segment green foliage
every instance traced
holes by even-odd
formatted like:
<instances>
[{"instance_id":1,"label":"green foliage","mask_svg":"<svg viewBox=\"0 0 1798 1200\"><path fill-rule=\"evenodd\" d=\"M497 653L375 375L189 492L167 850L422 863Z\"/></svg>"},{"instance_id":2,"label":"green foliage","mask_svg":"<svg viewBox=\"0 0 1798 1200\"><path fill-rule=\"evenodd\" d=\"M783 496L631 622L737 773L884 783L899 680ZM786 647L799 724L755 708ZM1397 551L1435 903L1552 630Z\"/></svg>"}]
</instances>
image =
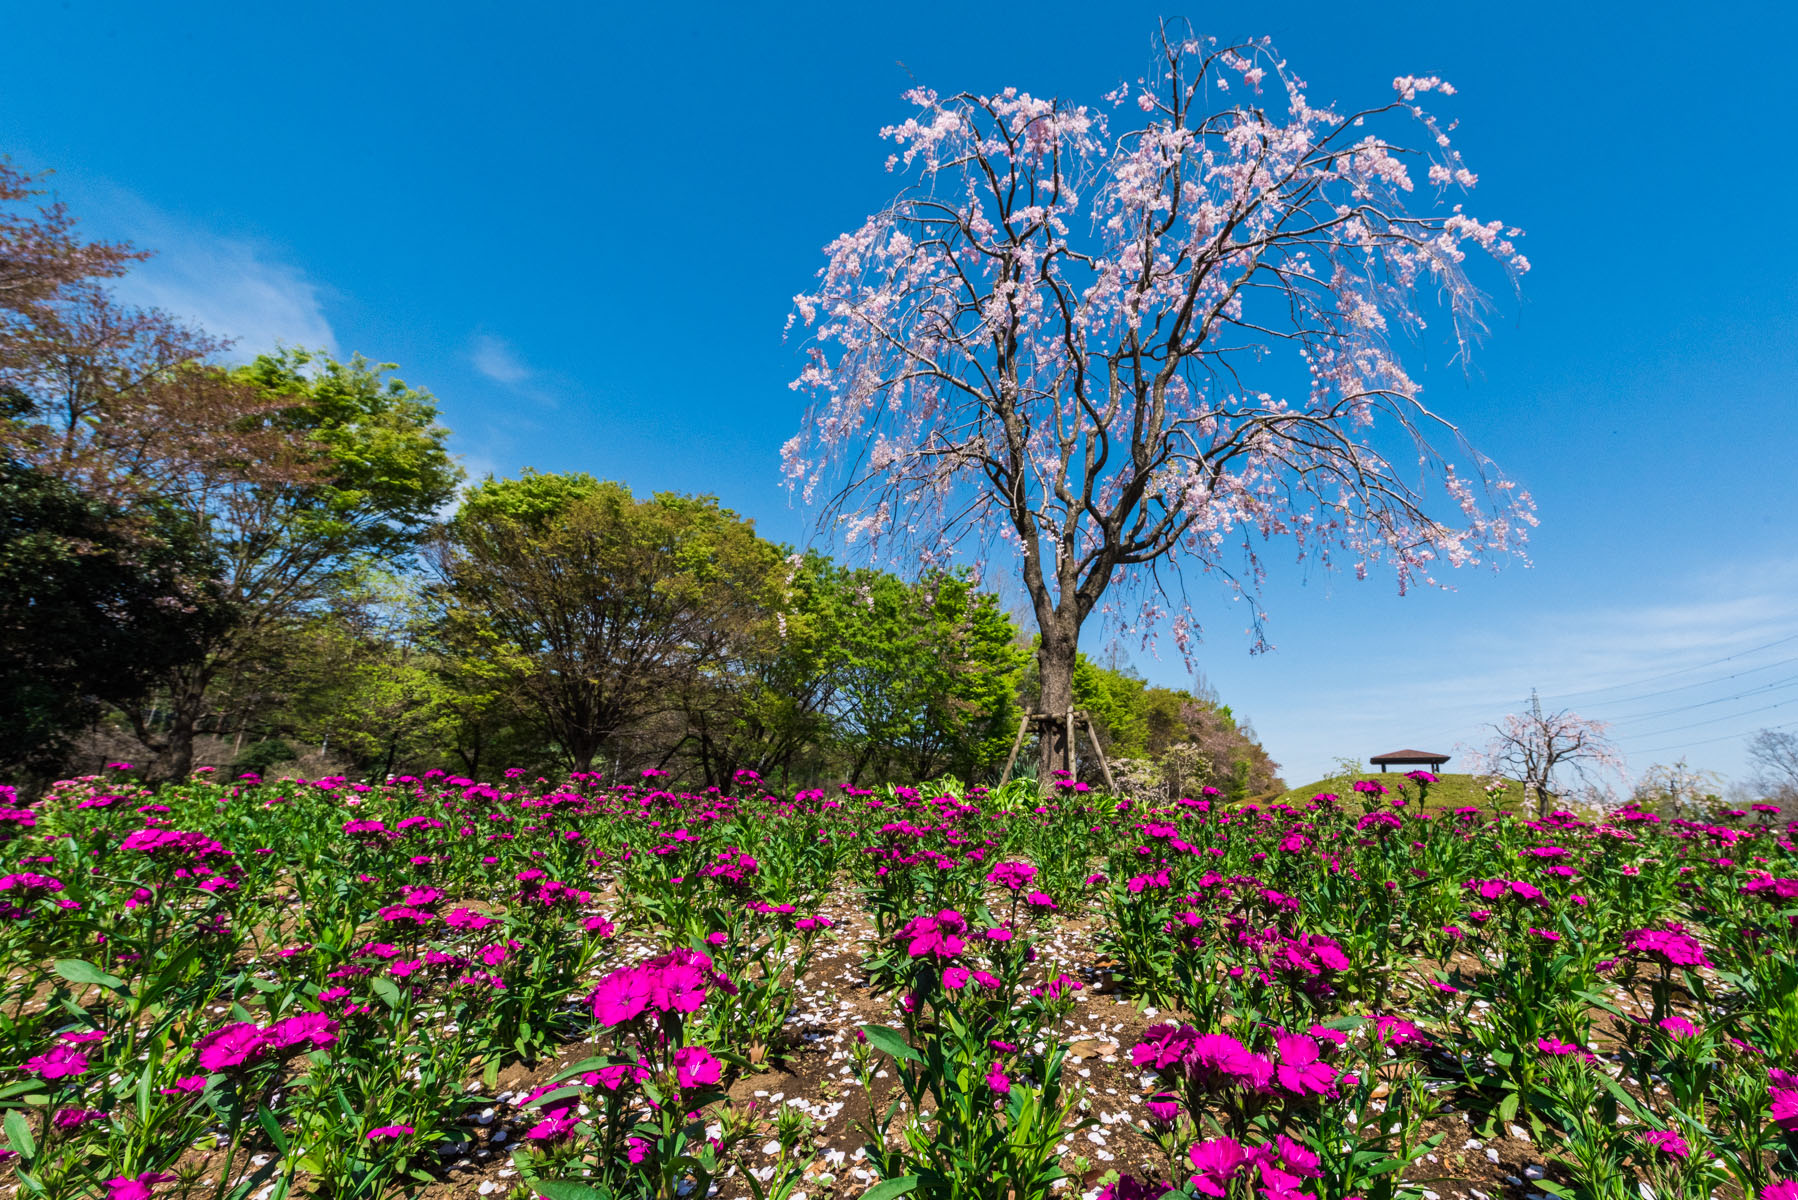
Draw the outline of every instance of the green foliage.
<instances>
[{"instance_id":1,"label":"green foliage","mask_svg":"<svg viewBox=\"0 0 1798 1200\"><path fill-rule=\"evenodd\" d=\"M1401 772L1384 772L1372 768L1361 770L1343 770L1333 775L1270 795L1264 794L1254 798L1264 803L1304 807L1316 794L1327 793L1352 798L1352 784L1358 780L1372 780L1387 788L1393 795L1432 810L1452 810L1465 807L1477 808L1485 812L1513 810L1521 801L1523 786L1515 781L1509 781L1506 791L1490 796L1486 790L1486 777L1469 774L1446 773L1438 775L1438 782L1429 786L1427 796Z\"/></svg>"},{"instance_id":2,"label":"green foliage","mask_svg":"<svg viewBox=\"0 0 1798 1200\"><path fill-rule=\"evenodd\" d=\"M8 458L0 459L0 765L15 770L52 761L73 730L99 716L102 703L129 704L148 693L162 673L201 654L204 639L228 622L208 579L213 564L191 527L165 506L145 503L129 509L84 496L65 482Z\"/></svg>"},{"instance_id":3,"label":"green foliage","mask_svg":"<svg viewBox=\"0 0 1798 1200\"><path fill-rule=\"evenodd\" d=\"M1075 705L1091 714L1109 758L1149 764L1145 776L1156 778L1175 791L1190 790L1201 784L1215 784L1237 799L1278 786L1277 768L1250 730L1238 724L1231 710L1206 694L1150 685L1132 668L1100 665L1083 654L1078 654L1072 682Z\"/></svg>"},{"instance_id":4,"label":"green foliage","mask_svg":"<svg viewBox=\"0 0 1798 1200\"><path fill-rule=\"evenodd\" d=\"M778 550L755 535L752 523L719 506L714 498L661 493L639 502L627 487L586 476L526 473L518 480L488 479L471 491L445 532L435 559L449 640L462 647L494 642L505 649L510 684L570 763L587 770L612 736L631 724L675 707L676 698L701 672L729 658L736 643L778 599L781 576Z\"/></svg>"},{"instance_id":5,"label":"green foliage","mask_svg":"<svg viewBox=\"0 0 1798 1200\"><path fill-rule=\"evenodd\" d=\"M1016 725L1015 696L1026 653L1017 645L1016 630L993 594L979 592L965 574L935 573L912 585L882 571L837 571L829 596L831 607L826 618L839 651L834 662L843 739L852 757L850 779L857 782L867 773L925 778L944 772L970 777L990 771L1003 761Z\"/></svg>"},{"instance_id":6,"label":"green foliage","mask_svg":"<svg viewBox=\"0 0 1798 1200\"><path fill-rule=\"evenodd\" d=\"M397 557L411 552L439 509L453 497L462 475L447 451L448 430L438 423L435 398L388 375L394 364L374 364L357 354L342 363L321 352L288 348L259 356L239 373L279 406L271 421L313 449L315 470L291 496L295 519L292 536L334 546L342 552Z\"/></svg>"},{"instance_id":7,"label":"green foliage","mask_svg":"<svg viewBox=\"0 0 1798 1200\"><path fill-rule=\"evenodd\" d=\"M233 773L253 772L259 775L267 773L270 768L276 765L293 761L297 756L292 746L282 739L273 738L257 742L245 748L232 762L231 769Z\"/></svg>"}]
</instances>

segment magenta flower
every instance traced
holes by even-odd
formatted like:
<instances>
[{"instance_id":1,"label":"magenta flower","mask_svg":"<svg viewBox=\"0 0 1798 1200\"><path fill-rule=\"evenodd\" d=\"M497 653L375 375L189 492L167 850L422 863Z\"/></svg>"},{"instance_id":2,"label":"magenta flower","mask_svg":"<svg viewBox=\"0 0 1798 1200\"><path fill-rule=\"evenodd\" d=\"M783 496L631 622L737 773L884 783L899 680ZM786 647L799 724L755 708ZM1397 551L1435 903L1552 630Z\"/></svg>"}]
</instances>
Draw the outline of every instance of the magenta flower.
<instances>
[{"instance_id":1,"label":"magenta flower","mask_svg":"<svg viewBox=\"0 0 1798 1200\"><path fill-rule=\"evenodd\" d=\"M967 986L971 978L971 972L966 968L958 966L952 966L944 969L942 973L942 982L945 987L952 990L959 990Z\"/></svg>"},{"instance_id":2,"label":"magenta flower","mask_svg":"<svg viewBox=\"0 0 1798 1200\"><path fill-rule=\"evenodd\" d=\"M985 1077L986 1084L996 1092L1002 1094L1009 1094L1011 1090L1011 1081L1005 1073L1000 1062L994 1061L991 1065Z\"/></svg>"},{"instance_id":3,"label":"magenta flower","mask_svg":"<svg viewBox=\"0 0 1798 1200\"><path fill-rule=\"evenodd\" d=\"M1671 1157L1683 1159L1690 1156L1690 1147L1676 1129L1663 1131L1647 1131L1642 1134L1642 1140L1652 1148Z\"/></svg>"},{"instance_id":4,"label":"magenta flower","mask_svg":"<svg viewBox=\"0 0 1798 1200\"><path fill-rule=\"evenodd\" d=\"M1348 1034L1344 1030L1330 1028L1319 1024L1315 1024L1306 1031L1308 1035L1314 1038L1329 1042L1339 1049L1346 1046L1348 1042Z\"/></svg>"},{"instance_id":5,"label":"magenta flower","mask_svg":"<svg viewBox=\"0 0 1798 1200\"><path fill-rule=\"evenodd\" d=\"M237 1022L214 1031L201 1038L195 1045L198 1062L210 1073L246 1065L260 1058L269 1041L269 1033L250 1022Z\"/></svg>"},{"instance_id":6,"label":"magenta flower","mask_svg":"<svg viewBox=\"0 0 1798 1200\"><path fill-rule=\"evenodd\" d=\"M590 1086L598 1086L607 1091L615 1092L624 1086L628 1076L630 1081L640 1082L649 1078L650 1072L641 1064L620 1063L604 1067L583 1077L583 1082Z\"/></svg>"},{"instance_id":7,"label":"magenta flower","mask_svg":"<svg viewBox=\"0 0 1798 1200\"><path fill-rule=\"evenodd\" d=\"M1171 1024L1157 1024L1145 1030L1145 1040L1137 1043L1131 1050L1131 1060L1134 1066L1164 1070L1180 1062L1190 1049L1197 1032L1190 1026L1178 1026Z\"/></svg>"},{"instance_id":8,"label":"magenta flower","mask_svg":"<svg viewBox=\"0 0 1798 1200\"><path fill-rule=\"evenodd\" d=\"M689 1013L697 1011L705 1002L707 976L699 966L685 962L669 963L655 973L651 982L650 1005L659 1011Z\"/></svg>"},{"instance_id":9,"label":"magenta flower","mask_svg":"<svg viewBox=\"0 0 1798 1200\"><path fill-rule=\"evenodd\" d=\"M1195 1173L1191 1182L1200 1194L1222 1198L1229 1196L1229 1181L1253 1166L1253 1160L1245 1151L1242 1145L1226 1136L1195 1144L1189 1148L1189 1158Z\"/></svg>"},{"instance_id":10,"label":"magenta flower","mask_svg":"<svg viewBox=\"0 0 1798 1200\"><path fill-rule=\"evenodd\" d=\"M337 1043L339 1023L323 1013L312 1012L280 1020L267 1030L268 1040L271 1050L282 1053L306 1049L322 1049Z\"/></svg>"},{"instance_id":11,"label":"magenta flower","mask_svg":"<svg viewBox=\"0 0 1798 1200\"><path fill-rule=\"evenodd\" d=\"M1170 1125L1178 1115L1180 1107L1177 1097L1171 1093L1162 1092L1151 1095L1145 1102L1145 1106L1155 1121L1163 1125Z\"/></svg>"},{"instance_id":12,"label":"magenta flower","mask_svg":"<svg viewBox=\"0 0 1798 1200\"><path fill-rule=\"evenodd\" d=\"M1775 1180L1761 1191L1761 1200L1798 1200L1798 1180L1788 1179Z\"/></svg>"},{"instance_id":13,"label":"magenta flower","mask_svg":"<svg viewBox=\"0 0 1798 1200\"><path fill-rule=\"evenodd\" d=\"M967 924L960 914L952 910L942 910L933 917L925 916L914 918L898 935L900 939L908 941L908 954L914 958L930 955L942 958L953 958L965 949L965 942L959 935L966 931Z\"/></svg>"},{"instance_id":14,"label":"magenta flower","mask_svg":"<svg viewBox=\"0 0 1798 1200\"><path fill-rule=\"evenodd\" d=\"M996 883L1015 892L1020 890L1032 882L1038 873L1035 867L1026 862L1001 862L994 866L986 877L989 882Z\"/></svg>"},{"instance_id":15,"label":"magenta flower","mask_svg":"<svg viewBox=\"0 0 1798 1200\"><path fill-rule=\"evenodd\" d=\"M1317 1178L1320 1172L1318 1155L1308 1148L1283 1134L1278 1134L1271 1145L1274 1153L1285 1170L1303 1178ZM1268 1147L1262 1147L1263 1152L1267 1151Z\"/></svg>"},{"instance_id":16,"label":"magenta flower","mask_svg":"<svg viewBox=\"0 0 1798 1200\"><path fill-rule=\"evenodd\" d=\"M26 1060L21 1069L29 1073L37 1075L46 1080L56 1080L78 1076L85 1073L89 1067L89 1061L84 1054L66 1045L58 1045L45 1054Z\"/></svg>"},{"instance_id":17,"label":"magenta flower","mask_svg":"<svg viewBox=\"0 0 1798 1200\"><path fill-rule=\"evenodd\" d=\"M479 913L467 907L460 907L451 911L445 918L446 923L455 928L476 931L496 923L495 919Z\"/></svg>"},{"instance_id":18,"label":"magenta flower","mask_svg":"<svg viewBox=\"0 0 1798 1200\"><path fill-rule=\"evenodd\" d=\"M1277 1077L1281 1086L1296 1095L1328 1095L1335 1091L1336 1069L1321 1061L1321 1051L1317 1042L1310 1038L1298 1035L1276 1035L1275 1039L1278 1055Z\"/></svg>"},{"instance_id":19,"label":"magenta flower","mask_svg":"<svg viewBox=\"0 0 1798 1200\"><path fill-rule=\"evenodd\" d=\"M648 1007L653 983L648 973L638 967L626 967L615 972L602 981L592 996L592 1009L595 1019L602 1025L611 1026L621 1024L636 1017Z\"/></svg>"},{"instance_id":20,"label":"magenta flower","mask_svg":"<svg viewBox=\"0 0 1798 1200\"><path fill-rule=\"evenodd\" d=\"M1690 1039L1699 1036L1699 1029L1690 1022L1680 1017L1668 1017L1658 1022L1658 1026L1677 1039L1682 1040Z\"/></svg>"},{"instance_id":21,"label":"magenta flower","mask_svg":"<svg viewBox=\"0 0 1798 1200\"><path fill-rule=\"evenodd\" d=\"M151 1200L153 1184L175 1181L176 1176L144 1171L135 1177L115 1177L105 1181L109 1190L108 1200Z\"/></svg>"},{"instance_id":22,"label":"magenta flower","mask_svg":"<svg viewBox=\"0 0 1798 1200\"><path fill-rule=\"evenodd\" d=\"M177 1078L173 1086L159 1089L159 1094L174 1096L193 1096L204 1090L208 1078L204 1074Z\"/></svg>"},{"instance_id":23,"label":"magenta flower","mask_svg":"<svg viewBox=\"0 0 1798 1200\"><path fill-rule=\"evenodd\" d=\"M675 1052L674 1060L678 1085L683 1088L714 1084L720 1080L722 1063L705 1048L700 1046L683 1046Z\"/></svg>"},{"instance_id":24,"label":"magenta flower","mask_svg":"<svg viewBox=\"0 0 1798 1200\"><path fill-rule=\"evenodd\" d=\"M1434 1044L1413 1023L1388 1015L1375 1016L1376 1039L1394 1048L1413 1046L1423 1049L1431 1048Z\"/></svg>"},{"instance_id":25,"label":"magenta flower","mask_svg":"<svg viewBox=\"0 0 1798 1200\"><path fill-rule=\"evenodd\" d=\"M412 1135L415 1131L413 1126L401 1124L397 1124L373 1128L366 1135L367 1140L395 1140Z\"/></svg>"},{"instance_id":26,"label":"magenta flower","mask_svg":"<svg viewBox=\"0 0 1798 1200\"><path fill-rule=\"evenodd\" d=\"M1160 1183L1140 1181L1131 1175L1123 1175L1115 1182L1108 1185L1098 1193L1096 1200L1157 1200L1171 1188L1165 1181Z\"/></svg>"},{"instance_id":27,"label":"magenta flower","mask_svg":"<svg viewBox=\"0 0 1798 1200\"><path fill-rule=\"evenodd\" d=\"M1668 966L1689 968L1711 966L1700 942L1676 928L1663 930L1638 930L1627 937L1623 949L1639 954Z\"/></svg>"},{"instance_id":28,"label":"magenta flower","mask_svg":"<svg viewBox=\"0 0 1798 1200\"><path fill-rule=\"evenodd\" d=\"M1798 1074L1772 1068L1769 1072L1770 1085L1770 1111L1772 1119L1781 1129L1789 1134L1798 1134Z\"/></svg>"},{"instance_id":29,"label":"magenta flower","mask_svg":"<svg viewBox=\"0 0 1798 1200\"><path fill-rule=\"evenodd\" d=\"M529 1129L525 1134L526 1138L537 1141L559 1141L569 1136L575 1129L578 1121L569 1107L560 1107L545 1114L544 1119Z\"/></svg>"},{"instance_id":30,"label":"magenta flower","mask_svg":"<svg viewBox=\"0 0 1798 1200\"><path fill-rule=\"evenodd\" d=\"M1225 1085L1245 1086L1256 1091L1265 1088L1272 1079L1274 1071L1271 1061L1252 1052L1235 1038L1224 1034L1204 1034L1195 1039L1187 1060L1212 1086Z\"/></svg>"},{"instance_id":31,"label":"magenta flower","mask_svg":"<svg viewBox=\"0 0 1798 1200\"><path fill-rule=\"evenodd\" d=\"M1538 1040L1538 1047L1540 1051L1551 1056L1562 1057L1580 1054L1580 1048L1576 1045L1562 1041L1551 1036L1546 1036Z\"/></svg>"}]
</instances>

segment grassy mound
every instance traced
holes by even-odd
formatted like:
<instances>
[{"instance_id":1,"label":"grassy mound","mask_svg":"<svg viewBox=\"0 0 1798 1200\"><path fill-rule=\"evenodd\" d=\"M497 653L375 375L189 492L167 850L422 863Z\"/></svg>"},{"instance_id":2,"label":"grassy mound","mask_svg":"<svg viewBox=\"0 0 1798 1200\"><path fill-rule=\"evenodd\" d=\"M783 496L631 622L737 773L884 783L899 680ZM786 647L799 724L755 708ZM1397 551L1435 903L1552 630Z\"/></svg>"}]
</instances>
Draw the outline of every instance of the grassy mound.
<instances>
[{"instance_id":1,"label":"grassy mound","mask_svg":"<svg viewBox=\"0 0 1798 1200\"><path fill-rule=\"evenodd\" d=\"M1254 802L1262 804L1285 804L1301 807L1318 793L1334 793L1349 801L1358 798L1352 787L1356 780L1372 780L1385 786L1392 797L1402 796L1409 804L1418 804L1421 792L1418 786L1398 771L1382 773L1375 769L1366 772L1328 777L1281 792L1255 797ZM1508 779L1509 788L1495 801L1489 800L1484 790L1485 776L1446 773L1438 776L1438 783L1429 785L1425 805L1429 810L1449 810L1471 806L1490 812L1495 804L1498 809L1513 810L1521 803L1524 793L1522 783Z\"/></svg>"}]
</instances>

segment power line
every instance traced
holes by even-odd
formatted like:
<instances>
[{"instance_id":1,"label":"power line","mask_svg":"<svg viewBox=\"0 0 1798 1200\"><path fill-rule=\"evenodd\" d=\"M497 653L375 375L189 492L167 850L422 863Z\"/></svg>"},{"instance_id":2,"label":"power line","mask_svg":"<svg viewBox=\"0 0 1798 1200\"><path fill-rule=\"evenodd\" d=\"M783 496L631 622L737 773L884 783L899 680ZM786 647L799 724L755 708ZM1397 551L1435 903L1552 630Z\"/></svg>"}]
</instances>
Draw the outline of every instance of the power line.
<instances>
[{"instance_id":1,"label":"power line","mask_svg":"<svg viewBox=\"0 0 1798 1200\"><path fill-rule=\"evenodd\" d=\"M1730 720L1760 712L1770 711L1794 702L1789 699L1759 708L1680 726L1634 735L1619 739L1625 741L1635 739L1656 737Z\"/></svg>"},{"instance_id":2,"label":"power line","mask_svg":"<svg viewBox=\"0 0 1798 1200\"><path fill-rule=\"evenodd\" d=\"M1620 725L1627 725L1640 720L1646 720L1711 706L1720 703L1725 703L1798 685L1798 675L1789 678L1746 690L1730 696L1706 700L1646 713L1635 714L1621 718L1609 723Z\"/></svg>"},{"instance_id":3,"label":"power line","mask_svg":"<svg viewBox=\"0 0 1798 1200\"><path fill-rule=\"evenodd\" d=\"M1630 682L1562 694L1551 698L1558 701L1623 689L1674 677L1735 660L1777 646L1798 641L1798 633L1707 662L1654 675Z\"/></svg>"},{"instance_id":4,"label":"power line","mask_svg":"<svg viewBox=\"0 0 1798 1200\"><path fill-rule=\"evenodd\" d=\"M1740 731L1727 735L1723 735L1685 743L1674 744L1638 752L1643 755L1661 753L1670 750L1686 749L1691 747L1712 744L1718 742L1731 740L1761 731L1762 729L1781 730L1798 727L1798 721L1785 724Z\"/></svg>"},{"instance_id":5,"label":"power line","mask_svg":"<svg viewBox=\"0 0 1798 1200\"><path fill-rule=\"evenodd\" d=\"M1713 686L1748 675L1798 662L1798 655L1770 663L1743 669L1721 676L1623 698L1613 703L1624 705L1688 690ZM1653 676L1627 684L1612 685L1583 692L1566 693L1551 699L1556 701L1586 695L1594 695L1714 666L1798 639L1798 634L1704 663ZM1494 706L1488 701L1470 701L1463 704L1437 707L1437 712L1491 711ZM1426 740L1453 732L1459 726L1443 726L1423 734L1411 735ZM1626 723L1641 717L1670 714L1685 709L1675 708L1652 714L1631 714L1618 718L1615 723ZM1706 701L1689 707L1699 707L1715 701Z\"/></svg>"},{"instance_id":6,"label":"power line","mask_svg":"<svg viewBox=\"0 0 1798 1200\"><path fill-rule=\"evenodd\" d=\"M1683 691L1712 686L1748 675L1798 662L1798 655L1756 667L1746 668L1723 676L1646 693L1616 702L1626 704Z\"/></svg>"}]
</instances>

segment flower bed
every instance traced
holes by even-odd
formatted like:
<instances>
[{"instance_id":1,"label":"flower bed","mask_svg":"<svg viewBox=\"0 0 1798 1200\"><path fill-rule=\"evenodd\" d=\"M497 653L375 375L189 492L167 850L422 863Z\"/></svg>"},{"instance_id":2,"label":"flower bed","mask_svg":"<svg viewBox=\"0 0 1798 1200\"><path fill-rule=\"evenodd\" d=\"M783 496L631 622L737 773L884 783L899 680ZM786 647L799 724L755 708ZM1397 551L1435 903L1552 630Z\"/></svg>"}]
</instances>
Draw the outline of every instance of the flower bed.
<instances>
[{"instance_id":1,"label":"flower bed","mask_svg":"<svg viewBox=\"0 0 1798 1200\"><path fill-rule=\"evenodd\" d=\"M1377 790L1230 810L1201 798L1147 810L1068 786L1037 804L968 791L828 789L774 796L746 773L732 795L576 778L486 784L436 773L372 787L339 779L191 783L150 792L119 776L68 781L31 807L0 794L7 992L0 998L5 1156L27 1195L283 1200L284 1196L541 1195L553 1200L694 1196L1161 1197L1634 1196L1797 1196L1798 848L1771 805L1691 823L1626 809L1597 822L1396 806Z\"/></svg>"}]
</instances>

